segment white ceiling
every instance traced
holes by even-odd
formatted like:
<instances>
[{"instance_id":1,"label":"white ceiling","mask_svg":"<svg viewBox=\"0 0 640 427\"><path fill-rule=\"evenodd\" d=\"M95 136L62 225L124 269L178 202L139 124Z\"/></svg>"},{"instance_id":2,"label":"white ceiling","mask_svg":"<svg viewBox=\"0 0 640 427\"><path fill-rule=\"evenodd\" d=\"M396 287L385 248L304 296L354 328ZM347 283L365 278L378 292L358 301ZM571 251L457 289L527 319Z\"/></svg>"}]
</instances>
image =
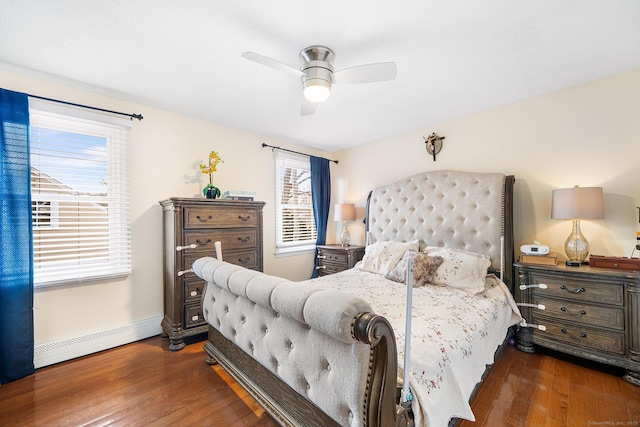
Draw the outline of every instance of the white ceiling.
<instances>
[{"instance_id":1,"label":"white ceiling","mask_svg":"<svg viewBox=\"0 0 640 427\"><path fill-rule=\"evenodd\" d=\"M408 0L398 1L208 0L174 1L164 0L0 0L0 67L45 76L88 89L275 138L323 149L330 152L424 127L426 135L434 130L433 124L640 67L640 0ZM331 97L310 116L300 117L301 88L300 79L241 58L241 52L254 51L298 68L300 49L319 43L335 50L335 70L373 62L396 61L399 75L395 81L357 85L334 85Z\"/></svg>"}]
</instances>

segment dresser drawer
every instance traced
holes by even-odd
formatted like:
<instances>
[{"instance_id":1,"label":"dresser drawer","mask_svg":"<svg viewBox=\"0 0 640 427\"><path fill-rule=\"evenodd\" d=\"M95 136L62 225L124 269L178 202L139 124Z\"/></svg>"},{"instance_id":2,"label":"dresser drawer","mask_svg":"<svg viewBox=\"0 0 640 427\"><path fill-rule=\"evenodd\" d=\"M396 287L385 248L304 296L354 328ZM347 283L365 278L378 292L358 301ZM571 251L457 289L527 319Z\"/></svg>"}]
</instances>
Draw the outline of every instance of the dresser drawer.
<instances>
[{"instance_id":1,"label":"dresser drawer","mask_svg":"<svg viewBox=\"0 0 640 427\"><path fill-rule=\"evenodd\" d=\"M189 328L205 324L206 322L202 313L201 305L198 301L198 303L185 305L184 312L185 317L184 322L185 328Z\"/></svg>"},{"instance_id":2,"label":"dresser drawer","mask_svg":"<svg viewBox=\"0 0 640 427\"><path fill-rule=\"evenodd\" d=\"M191 229L228 228L245 228L243 227L253 228L258 226L259 216L260 212L255 209L249 209L240 207L222 210L217 212L212 212L210 207L184 207L184 229Z\"/></svg>"},{"instance_id":3,"label":"dresser drawer","mask_svg":"<svg viewBox=\"0 0 640 427\"><path fill-rule=\"evenodd\" d=\"M546 326L546 331L540 331L536 330L534 335L543 340L549 340L555 342L560 342L572 346L578 346L594 350L624 355L625 351L624 332L619 332L571 325L542 316L537 316L533 315L533 323Z\"/></svg>"},{"instance_id":4,"label":"dresser drawer","mask_svg":"<svg viewBox=\"0 0 640 427\"><path fill-rule=\"evenodd\" d=\"M194 276L185 280L184 289L185 293L184 298L185 302L200 302L201 298L206 282L194 275Z\"/></svg>"},{"instance_id":5,"label":"dresser drawer","mask_svg":"<svg viewBox=\"0 0 640 427\"><path fill-rule=\"evenodd\" d=\"M577 279L573 280L544 274L530 273L530 284L534 285L541 284L547 285L547 289L533 288L532 295L549 296L553 296L571 300L577 302L592 302L622 306L624 299L623 286L609 283L602 283L597 281L581 280Z\"/></svg>"},{"instance_id":6,"label":"dresser drawer","mask_svg":"<svg viewBox=\"0 0 640 427\"><path fill-rule=\"evenodd\" d=\"M234 251L223 251L223 260L230 263L247 268L252 269L259 269L258 260L259 258L257 249L250 250Z\"/></svg>"},{"instance_id":7,"label":"dresser drawer","mask_svg":"<svg viewBox=\"0 0 640 427\"><path fill-rule=\"evenodd\" d=\"M185 246L193 244L197 245L196 249L187 248L184 253L189 253L198 252L207 253L211 256L215 256L215 242L220 241L224 260L225 254L225 250L236 249L255 248L258 244L258 230L249 228L238 230L224 230L196 231L185 231Z\"/></svg>"},{"instance_id":8,"label":"dresser drawer","mask_svg":"<svg viewBox=\"0 0 640 427\"><path fill-rule=\"evenodd\" d=\"M222 250L223 260L230 263L251 269L259 269L259 259L258 248L239 250L224 250L225 247L223 243ZM210 257L215 258L216 256L215 250L211 251L203 252L192 252L184 255L184 265L185 270L189 269L197 259L204 257ZM194 273L190 272L185 274L185 277L195 277Z\"/></svg>"},{"instance_id":9,"label":"dresser drawer","mask_svg":"<svg viewBox=\"0 0 640 427\"><path fill-rule=\"evenodd\" d=\"M555 319L581 323L581 324L621 330L624 330L624 311L622 307L615 307L599 306L588 304L580 304L565 300L558 300L551 298L547 298L540 295L533 295L532 300L534 304L542 304L547 308L544 310L545 316L549 316Z\"/></svg>"}]
</instances>

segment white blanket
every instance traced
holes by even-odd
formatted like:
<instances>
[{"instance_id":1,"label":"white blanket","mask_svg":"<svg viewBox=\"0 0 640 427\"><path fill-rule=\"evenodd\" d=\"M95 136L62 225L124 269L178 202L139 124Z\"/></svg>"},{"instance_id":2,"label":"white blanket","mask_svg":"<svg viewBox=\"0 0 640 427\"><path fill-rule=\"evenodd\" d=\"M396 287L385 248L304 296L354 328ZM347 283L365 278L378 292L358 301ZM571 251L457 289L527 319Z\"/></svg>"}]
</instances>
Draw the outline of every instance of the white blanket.
<instances>
[{"instance_id":1,"label":"white blanket","mask_svg":"<svg viewBox=\"0 0 640 427\"><path fill-rule=\"evenodd\" d=\"M494 362L495 351L504 340L509 327L518 323L521 318L516 304L504 283L491 274L486 280L486 290L480 294L472 295L460 290L448 287L426 286L413 289L412 337L410 387L414 397L412 404L416 427L437 427L446 426L451 418L456 417L476 421L468 403L475 386L481 379L486 367ZM396 338L400 371L397 377L402 378L404 355L405 321L405 302L406 294L404 284L386 280L384 276L354 268L340 273L308 281L309 284L337 290L359 296L370 304L374 312L387 318L393 327Z\"/></svg>"}]
</instances>

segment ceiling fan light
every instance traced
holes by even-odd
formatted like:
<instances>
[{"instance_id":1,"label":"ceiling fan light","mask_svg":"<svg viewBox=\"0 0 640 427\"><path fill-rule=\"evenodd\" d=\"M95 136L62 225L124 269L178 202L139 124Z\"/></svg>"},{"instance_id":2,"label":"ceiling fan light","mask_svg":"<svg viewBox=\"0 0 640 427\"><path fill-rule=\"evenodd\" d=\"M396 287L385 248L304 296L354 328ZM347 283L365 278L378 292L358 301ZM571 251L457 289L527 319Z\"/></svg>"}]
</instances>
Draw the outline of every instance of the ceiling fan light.
<instances>
[{"instance_id":1,"label":"ceiling fan light","mask_svg":"<svg viewBox=\"0 0 640 427\"><path fill-rule=\"evenodd\" d=\"M309 79L303 83L304 88L303 93L304 96L308 101L317 103L325 101L329 98L331 92L331 88L330 83L325 80L321 79Z\"/></svg>"}]
</instances>

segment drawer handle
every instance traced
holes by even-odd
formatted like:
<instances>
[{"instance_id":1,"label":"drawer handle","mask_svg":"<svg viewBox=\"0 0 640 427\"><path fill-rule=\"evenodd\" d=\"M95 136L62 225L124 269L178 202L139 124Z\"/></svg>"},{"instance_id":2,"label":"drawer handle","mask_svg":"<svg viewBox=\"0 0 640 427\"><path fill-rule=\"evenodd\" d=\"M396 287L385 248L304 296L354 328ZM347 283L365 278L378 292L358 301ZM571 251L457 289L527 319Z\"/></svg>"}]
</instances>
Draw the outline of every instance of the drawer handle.
<instances>
[{"instance_id":1,"label":"drawer handle","mask_svg":"<svg viewBox=\"0 0 640 427\"><path fill-rule=\"evenodd\" d=\"M586 315L586 311L585 310L581 310L577 313L571 313L565 306L561 306L560 310L570 315L572 315L574 316L578 314L581 315Z\"/></svg>"},{"instance_id":2,"label":"drawer handle","mask_svg":"<svg viewBox=\"0 0 640 427\"><path fill-rule=\"evenodd\" d=\"M213 219L213 218L210 214L208 217L204 218L199 215L197 215L196 218L201 222L208 222L208 221Z\"/></svg>"},{"instance_id":3,"label":"drawer handle","mask_svg":"<svg viewBox=\"0 0 640 427\"><path fill-rule=\"evenodd\" d=\"M207 239L207 241L203 243L201 240L197 239L196 242L199 246L205 246L210 243L211 243L211 239Z\"/></svg>"},{"instance_id":4,"label":"drawer handle","mask_svg":"<svg viewBox=\"0 0 640 427\"><path fill-rule=\"evenodd\" d=\"M328 257L323 255L318 255L317 258L320 259L325 259Z\"/></svg>"},{"instance_id":5,"label":"drawer handle","mask_svg":"<svg viewBox=\"0 0 640 427\"><path fill-rule=\"evenodd\" d=\"M179 271L177 272L177 276L180 277L185 274L193 272L193 269L190 268L190 269Z\"/></svg>"},{"instance_id":6,"label":"drawer handle","mask_svg":"<svg viewBox=\"0 0 640 427\"><path fill-rule=\"evenodd\" d=\"M249 263L251 259L252 258L247 257L243 259L237 259L238 263L245 264Z\"/></svg>"},{"instance_id":7,"label":"drawer handle","mask_svg":"<svg viewBox=\"0 0 640 427\"><path fill-rule=\"evenodd\" d=\"M197 245L195 244L189 244L191 245L180 246L176 246L176 250L177 252L188 249L193 249L197 248Z\"/></svg>"},{"instance_id":8,"label":"drawer handle","mask_svg":"<svg viewBox=\"0 0 640 427\"><path fill-rule=\"evenodd\" d=\"M584 333L581 333L577 335L573 335L569 334L567 330L564 328L562 328L561 331L562 333L566 334L570 337L576 339L580 339L585 338L588 336Z\"/></svg>"},{"instance_id":9,"label":"drawer handle","mask_svg":"<svg viewBox=\"0 0 640 427\"><path fill-rule=\"evenodd\" d=\"M580 287L576 290L572 290L568 288L564 285L562 285L561 284L560 289L566 290L566 291L571 293L578 294L586 291L585 288L581 287Z\"/></svg>"},{"instance_id":10,"label":"drawer handle","mask_svg":"<svg viewBox=\"0 0 640 427\"><path fill-rule=\"evenodd\" d=\"M251 215L241 216L243 215L238 215L238 219L242 220L240 221L245 221L245 222L249 220L251 217Z\"/></svg>"},{"instance_id":11,"label":"drawer handle","mask_svg":"<svg viewBox=\"0 0 640 427\"><path fill-rule=\"evenodd\" d=\"M326 266L324 265L320 266L318 266L317 265L316 270L326 269Z\"/></svg>"},{"instance_id":12,"label":"drawer handle","mask_svg":"<svg viewBox=\"0 0 640 427\"><path fill-rule=\"evenodd\" d=\"M248 236L246 237L238 237L238 240L243 243L246 243L250 241L251 239L252 238Z\"/></svg>"}]
</instances>

